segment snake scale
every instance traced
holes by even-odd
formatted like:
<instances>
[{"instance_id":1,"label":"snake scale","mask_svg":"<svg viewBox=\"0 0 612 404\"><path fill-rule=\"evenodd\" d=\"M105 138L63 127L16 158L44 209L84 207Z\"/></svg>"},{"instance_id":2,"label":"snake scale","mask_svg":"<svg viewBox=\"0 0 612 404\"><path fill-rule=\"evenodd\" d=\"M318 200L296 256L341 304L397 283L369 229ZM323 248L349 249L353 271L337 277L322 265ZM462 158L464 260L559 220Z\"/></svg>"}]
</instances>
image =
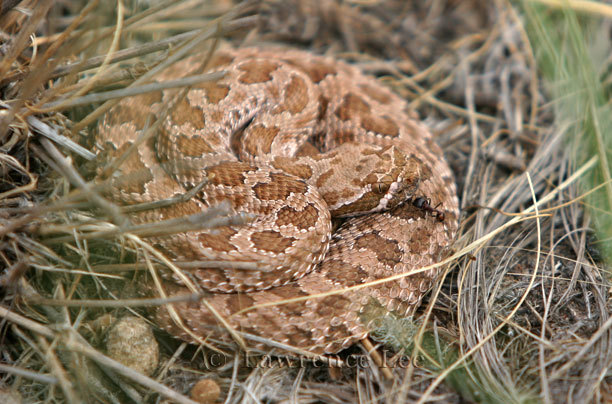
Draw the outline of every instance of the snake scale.
<instances>
[{"instance_id":1,"label":"snake scale","mask_svg":"<svg viewBox=\"0 0 612 404\"><path fill-rule=\"evenodd\" d=\"M116 158L129 150L141 132L160 116L160 124L154 135L130 152L111 178L113 199L125 205L168 199L183 194L204 182L202 189L189 200L131 215L134 223L152 223L196 214L227 200L233 212L255 214L255 219L244 223L153 238L152 243L170 259L180 261L219 261L218 267L184 270L185 275L204 293L206 300L234 329L319 353L334 353L367 336L368 324L359 314L372 302L402 315L412 313L437 277L439 270L422 271L389 282L320 297L314 295L360 285L394 275L410 273L441 260L448 253L458 227L458 202L452 173L427 128L408 112L407 103L373 78L344 62L298 50L274 48L248 48L217 51L209 61L202 54L190 57L163 71L158 80L168 80L209 71L226 71L220 80L197 84L180 94L175 90L158 91L124 99L100 121L98 139L106 160ZM215 315L200 301L173 304L185 327L179 327L164 306L156 309L153 320L172 334L189 341L197 337L229 338ZM166 276L163 285L167 297L190 292L176 274ZM258 270L238 268L232 263L257 263ZM302 301L285 304L267 304L301 296Z\"/></svg>"}]
</instances>

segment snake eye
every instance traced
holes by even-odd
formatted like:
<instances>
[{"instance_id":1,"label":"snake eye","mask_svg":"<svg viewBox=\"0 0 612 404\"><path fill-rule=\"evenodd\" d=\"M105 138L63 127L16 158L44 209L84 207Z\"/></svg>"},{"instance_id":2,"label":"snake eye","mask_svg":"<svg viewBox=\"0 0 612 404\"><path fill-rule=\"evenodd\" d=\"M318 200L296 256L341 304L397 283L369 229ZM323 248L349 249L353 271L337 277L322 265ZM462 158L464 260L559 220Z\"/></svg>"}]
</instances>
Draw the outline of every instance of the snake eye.
<instances>
[{"instance_id":1,"label":"snake eye","mask_svg":"<svg viewBox=\"0 0 612 404\"><path fill-rule=\"evenodd\" d=\"M372 183L372 188L373 192L380 194L384 194L385 193L389 190L390 186L388 183L378 182L373 184Z\"/></svg>"}]
</instances>

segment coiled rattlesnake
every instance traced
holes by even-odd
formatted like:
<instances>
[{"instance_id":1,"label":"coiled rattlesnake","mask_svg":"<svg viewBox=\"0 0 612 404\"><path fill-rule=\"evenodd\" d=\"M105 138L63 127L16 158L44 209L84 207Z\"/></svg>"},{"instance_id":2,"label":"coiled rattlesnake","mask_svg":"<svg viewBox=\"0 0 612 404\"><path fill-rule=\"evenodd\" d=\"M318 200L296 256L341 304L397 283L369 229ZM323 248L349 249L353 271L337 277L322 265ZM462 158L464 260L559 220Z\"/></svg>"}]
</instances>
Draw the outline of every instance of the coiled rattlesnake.
<instances>
[{"instance_id":1,"label":"coiled rattlesnake","mask_svg":"<svg viewBox=\"0 0 612 404\"><path fill-rule=\"evenodd\" d=\"M268 306L236 313L254 305L337 290L411 271L441 260L458 230L458 204L452 173L426 127L408 115L406 102L373 79L348 64L297 50L250 48L216 53L206 69L228 71L219 81L195 85L171 108L155 137L136 149L119 168L113 180L115 198L125 204L164 199L183 194L206 179L203 189L193 199L133 216L136 222L155 222L196 213L227 199L235 212L256 213L257 219L244 225L221 227L210 231L199 230L156 239L157 246L171 258L182 261L210 259L233 262L259 262L260 271L227 267L190 269L187 274L208 294L206 300L236 329L317 352L334 353L366 335L367 326L358 314L371 301L404 315L415 308L438 274L436 269L358 290L293 303ZM99 125L99 138L109 157L121 155L177 92L166 91L125 99L104 118ZM206 336L219 329L217 318L200 303L174 304L185 325L197 335ZM175 65L159 78L163 80L198 73L204 58L197 55ZM165 308L159 308L155 320L171 332L185 339L191 338L171 320ZM183 293L187 289L177 281L164 284L168 295ZM346 218L333 234L331 217Z\"/></svg>"}]
</instances>

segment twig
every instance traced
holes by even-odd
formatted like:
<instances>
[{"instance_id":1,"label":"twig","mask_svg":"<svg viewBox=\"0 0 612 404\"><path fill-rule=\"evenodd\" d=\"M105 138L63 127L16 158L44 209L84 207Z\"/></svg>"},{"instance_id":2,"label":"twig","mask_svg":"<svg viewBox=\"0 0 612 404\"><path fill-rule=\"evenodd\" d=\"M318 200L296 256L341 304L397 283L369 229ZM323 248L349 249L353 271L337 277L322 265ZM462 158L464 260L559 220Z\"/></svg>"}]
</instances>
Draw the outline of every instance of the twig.
<instances>
[{"instance_id":1,"label":"twig","mask_svg":"<svg viewBox=\"0 0 612 404\"><path fill-rule=\"evenodd\" d=\"M53 141L59 145L68 149L86 159L91 161L91 160L95 159L96 155L68 138L60 134L54 129L34 116L30 115L27 118L27 123L39 133Z\"/></svg>"},{"instance_id":2,"label":"twig","mask_svg":"<svg viewBox=\"0 0 612 404\"><path fill-rule=\"evenodd\" d=\"M56 101L45 104L41 107L42 112L49 112L59 107L63 110L69 108L105 101L118 98L129 97L160 90L181 87L190 86L198 83L217 80L221 79L226 73L225 71L216 72L186 77L180 79L151 83L140 86L121 89L98 93L88 94L88 95L76 98Z\"/></svg>"},{"instance_id":3,"label":"twig","mask_svg":"<svg viewBox=\"0 0 612 404\"><path fill-rule=\"evenodd\" d=\"M123 225L112 229L80 234L80 239L84 240L86 239L109 238L114 237L128 233L142 237L152 237L178 233L216 227L243 224L251 219L251 215L243 214L228 216L222 216L230 213L223 209L216 209L210 208L204 212L188 216L170 219L155 223L148 223L137 225ZM70 241L74 239L73 236L62 236L44 241L48 244L56 244Z\"/></svg>"},{"instance_id":4,"label":"twig","mask_svg":"<svg viewBox=\"0 0 612 404\"><path fill-rule=\"evenodd\" d=\"M58 379L50 375L31 371L20 367L8 365L0 363L0 372L3 372L7 374L11 374L30 379L34 380L38 382L53 385L58 385Z\"/></svg>"},{"instance_id":5,"label":"twig","mask_svg":"<svg viewBox=\"0 0 612 404\"><path fill-rule=\"evenodd\" d=\"M31 331L49 338L53 338L55 334L50 328L39 323L29 319L15 312L14 312L3 306L0 306L0 317L8 321L28 329Z\"/></svg>"},{"instance_id":6,"label":"twig","mask_svg":"<svg viewBox=\"0 0 612 404\"><path fill-rule=\"evenodd\" d=\"M131 213L155 209L158 209L174 205L175 204L188 201L195 197L202 189L209 179L205 179L197 185L185 193L166 199L158 200L150 202L146 202L134 205L124 206L121 210L125 213Z\"/></svg>"},{"instance_id":7,"label":"twig","mask_svg":"<svg viewBox=\"0 0 612 404\"><path fill-rule=\"evenodd\" d=\"M196 302L204 296L203 294L187 294L164 298L166 299L156 298L130 299L108 300L94 300L82 299L76 300L54 299L50 299L36 296L23 298L27 302L33 304L53 306L72 307L101 307L114 308L137 307L142 307L161 306L167 304L182 302Z\"/></svg>"},{"instance_id":8,"label":"twig","mask_svg":"<svg viewBox=\"0 0 612 404\"><path fill-rule=\"evenodd\" d=\"M41 142L53 159L53 161L46 157L45 153L39 150L39 156L57 167L62 174L75 186L81 188L87 197L102 209L113 219L116 224L123 225L129 221L121 213L119 208L115 205L109 202L97 193L91 185L84 180L71 164L55 147L48 139L42 138ZM36 145L30 145L33 149L37 150Z\"/></svg>"},{"instance_id":9,"label":"twig","mask_svg":"<svg viewBox=\"0 0 612 404\"><path fill-rule=\"evenodd\" d=\"M209 261L192 261L184 262L172 261L176 266L181 269L219 268L221 267L241 270L258 271L263 272L272 271L275 269L267 269L260 267L260 264L256 262L226 261L221 261L211 260ZM148 267L143 263L131 263L129 264L113 264L92 266L91 269L97 272L108 272L112 273L139 270L143 270ZM154 268L164 268L164 266L160 264L154 264Z\"/></svg>"}]
</instances>

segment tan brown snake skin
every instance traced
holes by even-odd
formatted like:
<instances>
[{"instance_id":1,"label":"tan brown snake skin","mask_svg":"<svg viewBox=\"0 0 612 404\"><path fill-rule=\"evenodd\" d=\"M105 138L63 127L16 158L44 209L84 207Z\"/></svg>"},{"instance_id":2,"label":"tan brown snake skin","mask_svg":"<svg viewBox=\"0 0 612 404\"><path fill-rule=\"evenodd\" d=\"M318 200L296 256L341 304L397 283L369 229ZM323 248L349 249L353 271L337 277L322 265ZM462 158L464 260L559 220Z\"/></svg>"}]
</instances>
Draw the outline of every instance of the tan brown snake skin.
<instances>
[{"instance_id":1,"label":"tan brown snake skin","mask_svg":"<svg viewBox=\"0 0 612 404\"><path fill-rule=\"evenodd\" d=\"M99 140L109 159L121 155L168 104L174 104L155 137L130 154L113 177L113 197L122 204L133 204L179 196L206 179L203 190L191 200L132 216L134 223L149 223L198 213L227 199L234 212L256 213L257 219L244 225L194 231L152 240L170 259L181 261L258 262L261 270L226 268L202 268L185 271L206 295L206 299L234 329L319 353L334 353L367 336L368 328L358 316L366 304L375 302L402 315L413 312L440 272L435 269L358 290L287 304L278 304L235 313L255 305L327 292L413 271L441 260L449 251L458 226L458 203L452 173L426 127L408 115L406 102L376 81L346 63L296 50L247 48L217 52L205 69L228 71L222 79L193 86L181 99L172 90L123 99L99 124ZM185 326L197 336L229 338L202 303L180 303L174 305ZM196 55L169 68L159 79L166 80L200 73L205 57ZM193 339L172 320L165 307L155 311L155 322L176 336L188 340ZM168 276L163 286L168 296L190 292L187 288ZM330 216L345 218L333 235Z\"/></svg>"}]
</instances>

